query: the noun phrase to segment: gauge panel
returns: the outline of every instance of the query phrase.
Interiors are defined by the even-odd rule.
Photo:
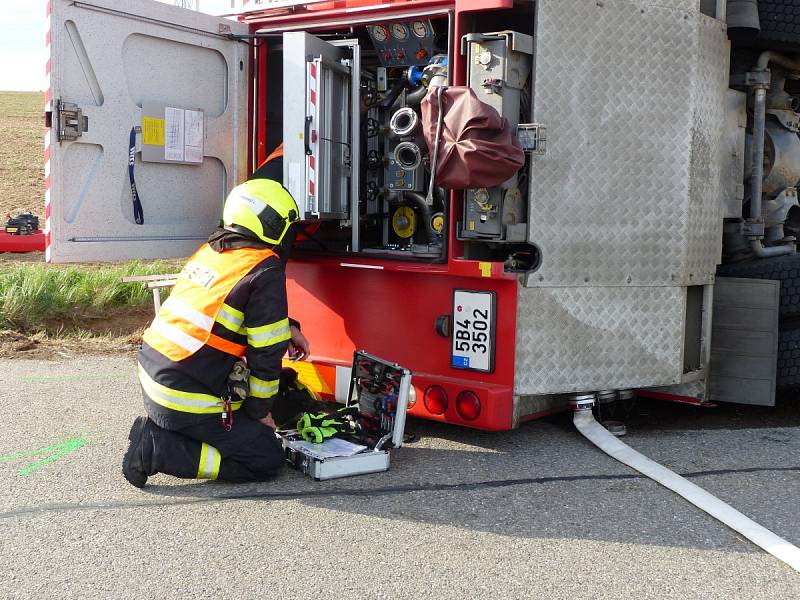
[[[435,54],[434,41],[434,30],[430,20],[416,20],[404,22],[391,22],[368,26],[367,30],[372,40],[382,65],[387,67],[394,66],[426,65]]]
[[[401,42],[407,40],[409,37],[409,30],[407,26],[403,24],[399,23],[391,24],[391,29],[392,37],[396,40]]]
[[[386,42],[389,37],[389,30],[385,27],[381,25],[376,26],[370,26],[368,29],[371,36],[374,41],[382,43]]]
[[[415,21],[410,24],[410,28],[413,35],[420,39],[423,39],[428,37],[432,37],[432,32],[429,23],[425,21]]]

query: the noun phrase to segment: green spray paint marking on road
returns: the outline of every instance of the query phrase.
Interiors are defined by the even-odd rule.
[[[68,381],[80,381],[107,380],[107,376],[99,375],[73,374],[66,374],[62,375],[24,375],[18,376],[18,381],[25,383],[51,383],[55,382],[60,383]]]
[[[44,455],[44,457],[22,469],[17,472],[17,476],[23,477],[28,475],[37,470],[45,465],[77,450],[88,443],[87,439],[80,437],[68,439],[62,442],[46,447],[35,450],[20,452],[4,455],[0,455],[0,462],[8,462]]]

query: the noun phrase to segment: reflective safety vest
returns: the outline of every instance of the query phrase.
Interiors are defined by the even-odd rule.
[[[281,142],[265,160],[258,165],[257,169],[259,169],[265,165],[273,160],[280,158],[284,156],[283,142]]]
[[[243,314],[231,314],[224,306],[224,301],[236,284],[258,264],[276,253],[269,249],[243,248],[217,252],[205,243],[190,259],[180,274],[171,295],[162,305],[157,316],[143,335],[143,340],[151,347],[174,362],[188,358],[206,345],[237,357],[243,357],[247,347],[212,334],[214,323],[219,321],[229,328],[233,325],[242,326]]]

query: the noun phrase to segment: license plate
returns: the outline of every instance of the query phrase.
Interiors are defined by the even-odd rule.
[[[495,337],[495,293],[460,290],[454,290],[453,303],[453,333],[451,357],[451,366],[455,368],[489,372],[494,371]]]

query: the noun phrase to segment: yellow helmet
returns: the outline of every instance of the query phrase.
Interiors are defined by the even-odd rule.
[[[299,209],[294,199],[285,187],[276,181],[268,179],[252,179],[233,188],[225,202],[223,212],[223,228],[248,235],[252,235],[269,244],[279,244],[291,224],[299,219]]]

